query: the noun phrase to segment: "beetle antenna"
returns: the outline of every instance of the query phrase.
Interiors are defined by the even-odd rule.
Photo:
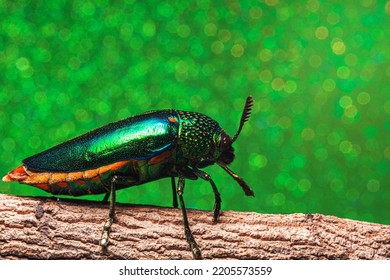
[[[241,118],[239,127],[237,132],[234,136],[232,140],[233,143],[236,140],[240,133],[245,122],[248,121],[249,117],[250,117],[251,111],[253,104],[253,100],[252,96],[248,96],[246,100],[246,101],[243,112]]]

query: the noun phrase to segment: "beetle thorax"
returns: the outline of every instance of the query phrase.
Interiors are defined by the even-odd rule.
[[[219,138],[223,131],[217,122],[205,115],[198,113],[182,111],[178,111],[180,118],[180,124],[178,142],[178,148],[182,156],[187,159],[194,162],[213,157],[215,150],[219,148],[216,146],[216,139]]]

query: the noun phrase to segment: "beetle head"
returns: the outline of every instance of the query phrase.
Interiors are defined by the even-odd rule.
[[[253,104],[253,100],[251,96],[248,95],[241,118],[240,123],[238,130],[232,139],[227,133],[223,131],[219,139],[219,156],[217,160],[217,164],[219,165],[240,184],[246,195],[254,196],[253,192],[245,182],[242,178],[238,177],[234,172],[226,166],[233,161],[235,157],[234,153],[234,149],[232,145],[239,135],[245,122],[249,119],[251,111]]]

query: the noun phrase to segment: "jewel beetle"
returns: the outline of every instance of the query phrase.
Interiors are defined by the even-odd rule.
[[[214,204],[213,221],[217,222],[220,213],[221,201],[220,193],[210,175],[201,169],[216,163],[237,181],[247,196],[254,196],[253,192],[247,184],[228,167],[235,157],[232,145],[239,135],[244,124],[249,118],[253,104],[253,100],[250,95],[246,100],[238,130],[232,138],[224,131],[216,121],[204,114],[177,110],[160,110],[148,112],[108,124],[67,141],[23,160],[23,164],[3,177],[3,181],[8,182],[15,181],[34,186],[55,195],[67,195],[78,196],[92,194],[105,194],[105,202],[110,196],[110,204],[108,217],[104,225],[100,243],[103,247],[109,244],[109,232],[115,217],[115,206],[116,190],[142,184],[163,178],[171,178],[173,197],[173,207],[178,208],[178,195],[183,218],[186,239],[190,246],[194,259],[201,259],[201,252],[190,229],[183,197],[184,188],[186,179],[194,180],[200,178],[209,182],[212,188],[215,200]],[[176,177],[178,182],[176,187]]]

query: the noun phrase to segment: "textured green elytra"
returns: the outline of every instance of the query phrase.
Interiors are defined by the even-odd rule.
[[[175,110],[159,110],[138,115],[108,124],[53,147],[47,150],[23,160],[23,163],[28,169],[36,171],[68,172],[83,171],[114,163],[123,160],[139,160],[148,159],[165,151],[174,147],[178,132],[179,123],[171,120],[178,118]]]

